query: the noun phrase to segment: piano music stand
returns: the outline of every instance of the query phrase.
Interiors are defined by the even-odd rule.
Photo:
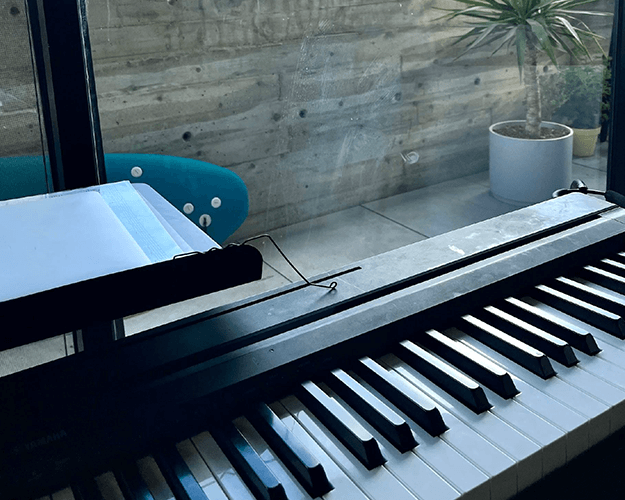
[[[233,245],[222,248],[151,188],[143,184],[131,184],[142,197],[182,252],[170,258],[105,274],[94,273],[94,277],[0,301],[0,319],[6,324],[21,325],[13,335],[6,331],[0,338],[0,351],[72,331],[81,331],[76,337],[78,347],[82,344],[85,349],[99,348],[123,336],[122,322],[119,318],[260,279],[262,270],[262,256],[254,247]]]

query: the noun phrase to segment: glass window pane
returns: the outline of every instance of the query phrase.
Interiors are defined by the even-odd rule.
[[[0,45],[5,48],[0,55],[0,200],[43,193],[47,192],[46,175],[42,143],[43,137],[38,107],[25,4],[21,1],[3,0],[0,3]]]
[[[205,213],[214,222],[227,215],[226,208],[209,203],[221,195],[210,186],[211,163],[242,178],[249,192],[249,213],[243,225],[221,242],[239,241],[269,231],[304,274],[311,276],[519,208],[525,203],[496,193],[489,178],[489,126],[501,121],[526,119],[525,85],[519,75],[515,42],[493,53],[505,37],[464,53],[467,42],[454,43],[471,29],[469,17],[443,18],[445,8],[460,8],[463,4],[449,0],[431,2],[350,0],[312,2],[263,0],[108,0],[104,2],[90,0],[87,8],[108,174],[112,154],[163,155],[167,162],[141,169],[143,177],[133,177],[129,166],[113,175],[150,183],[197,224]],[[602,73],[602,52],[609,53],[612,17],[581,16],[604,39],[589,43],[591,58],[572,59],[570,53],[558,53],[558,69],[543,50],[536,65],[542,92],[543,120],[571,120],[557,102],[568,67],[591,66],[590,73]],[[601,142],[590,155],[567,158],[574,178],[579,177],[595,188],[605,189],[607,145]],[[267,260],[263,282],[244,287],[248,295],[299,279],[267,241],[257,241]],[[236,296],[215,294],[198,300],[180,315],[184,315],[232,300]],[[601,0],[584,7],[589,10],[613,12],[612,0]],[[569,173],[553,188],[568,187]],[[543,181],[529,180],[530,190],[542,186]],[[179,158],[203,163],[186,163]]]

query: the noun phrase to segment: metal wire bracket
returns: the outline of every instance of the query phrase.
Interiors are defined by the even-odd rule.
[[[285,260],[306,283],[308,285],[327,289],[332,290],[336,289],[337,285],[337,281],[333,281],[328,285],[326,285],[310,282],[296,267],[288,258],[275,241],[269,234],[262,234],[247,239],[240,244],[244,245],[255,240],[266,238],[270,240],[275,247]]]

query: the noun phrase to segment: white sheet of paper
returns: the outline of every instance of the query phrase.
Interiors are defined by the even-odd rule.
[[[84,192],[98,192],[122,224],[148,257],[152,263],[168,260],[176,255],[186,252],[176,242],[164,227],[143,198],[129,181],[122,181],[114,183],[106,184],[68,191],[41,195],[46,198],[70,196]],[[25,200],[34,200],[36,197],[22,199]],[[13,200],[14,203],[21,200]]]
[[[97,187],[104,200],[113,211],[130,234],[153,263],[171,259],[176,255],[186,252],[175,241],[142,197],[127,180],[118,183],[105,184]]]
[[[41,196],[0,203],[0,301],[22,296],[83,280],[148,264],[152,262],[105,201],[99,192],[92,190],[81,190],[66,196]]]

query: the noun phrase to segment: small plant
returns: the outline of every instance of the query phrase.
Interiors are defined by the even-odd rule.
[[[571,66],[562,71],[559,75],[557,87],[559,92],[553,103],[557,110],[554,116],[555,120],[578,129],[592,129],[600,126],[602,121],[606,119],[610,104],[604,100],[604,96],[609,96],[610,87],[609,83],[611,75],[608,66]]]
[[[594,41],[603,53],[598,40],[603,38],[592,31],[578,16],[582,15],[599,16],[609,16],[611,13],[577,10],[580,6],[594,2],[597,0],[456,0],[465,5],[461,8],[443,9],[449,13],[445,17],[450,20],[461,16],[469,18],[468,24],[472,29],[458,39],[455,43],[471,39],[466,51],[497,42],[493,54],[504,48],[515,47],[519,72],[525,84],[527,105],[526,131],[529,138],[540,138],[541,108],[538,68],[538,57],[540,52],[546,53],[552,62],[557,66],[556,51],[566,52],[575,60],[579,52],[591,58],[586,42]]]

